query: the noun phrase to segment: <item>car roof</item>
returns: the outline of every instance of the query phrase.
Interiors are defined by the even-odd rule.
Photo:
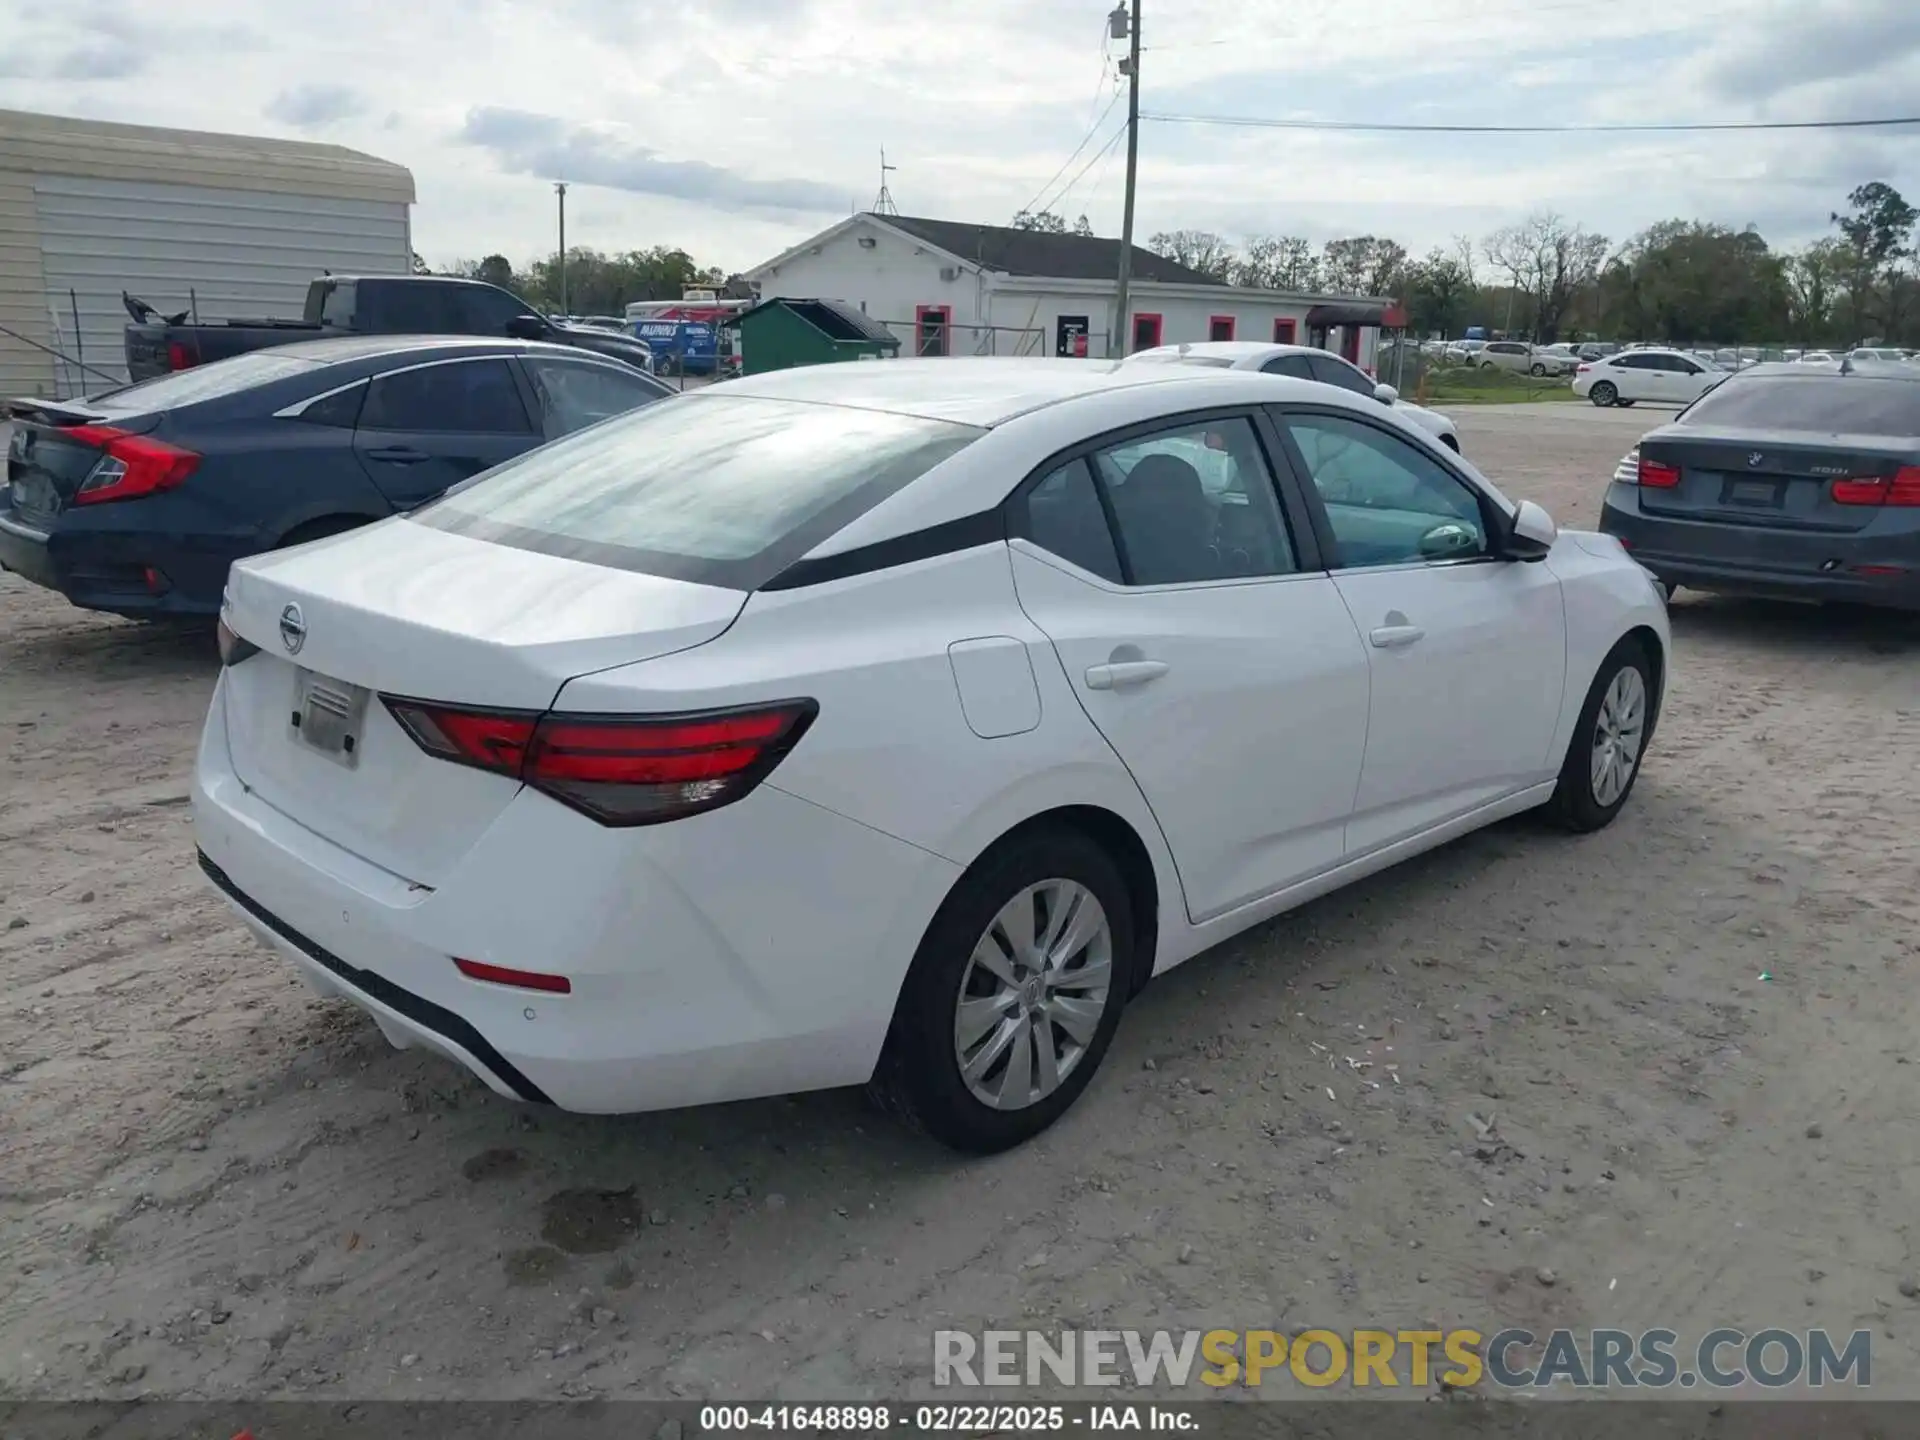
[[[349,336],[303,341],[272,347],[276,355],[321,365],[436,352],[479,355],[545,353],[602,359],[575,347],[515,339],[441,335],[382,335],[378,336]]]
[[[1316,399],[1327,388],[1316,383],[1253,372],[1178,365],[1135,365],[1117,361],[1056,358],[971,357],[915,358],[868,362],[847,362],[794,368],[728,381],[691,393],[689,398],[743,396],[841,405],[991,428],[1018,416],[1083,397],[1155,384],[1213,385],[1224,404],[1285,398]],[[1275,390],[1275,386],[1300,386],[1297,394]]]

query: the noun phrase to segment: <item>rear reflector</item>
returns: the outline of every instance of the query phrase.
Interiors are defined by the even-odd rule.
[[[1906,466],[1890,477],[1866,477],[1839,479],[1832,483],[1830,493],[1836,504],[1858,506],[1882,506],[1911,507],[1920,506],[1920,466]]]
[[[1680,468],[1649,460],[1644,455],[1639,458],[1637,468],[1637,481],[1640,486],[1652,488],[1673,488],[1679,485],[1681,478]]]
[[[72,502],[76,505],[108,502],[141,497],[177,488],[197,469],[201,458],[197,453],[140,435],[133,435],[107,426],[85,425],[62,428],[60,438],[99,448],[104,454],[79,485]]]
[[[818,711],[812,700],[689,714],[632,717],[479,710],[395,697],[382,697],[399,724],[430,755],[515,779],[610,826],[629,826],[660,823],[726,805],[750,792],[794,746]]]
[[[1863,564],[1850,567],[1852,573],[1867,577],[1883,578],[1899,576],[1907,573],[1904,567],[1888,565]]]
[[[461,973],[472,979],[497,984],[547,993],[571,994],[571,982],[566,976],[524,971],[455,957],[454,963]]]

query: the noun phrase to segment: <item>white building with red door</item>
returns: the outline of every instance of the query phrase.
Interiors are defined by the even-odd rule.
[[[1367,297],[1316,295],[1232,286],[1135,245],[1131,254],[1129,344],[1111,346],[1120,245],[1113,239],[860,212],[745,273],[762,298],[832,298],[859,309],[902,338],[902,354],[1082,355],[1098,357],[1166,344],[1238,339],[1310,344],[1340,353],[1371,372],[1382,328],[1405,324],[1393,301]]]

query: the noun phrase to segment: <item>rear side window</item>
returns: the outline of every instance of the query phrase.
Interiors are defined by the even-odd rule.
[[[517,387],[505,360],[487,359],[425,365],[374,378],[358,423],[364,428],[397,431],[475,433],[524,433],[531,428]]]
[[[553,440],[660,398],[660,392],[636,373],[627,373],[609,366],[528,357],[522,360],[541,402],[543,436]]]
[[[738,589],[756,589],[859,516],[973,442],[983,431],[955,423],[842,406],[711,395],[663,400],[527,454],[452,490],[411,518],[446,531],[582,561]]]
[[[1115,584],[1123,580],[1108,520],[1086,460],[1075,460],[1046,478],[1025,497],[1025,536],[1039,547]]]
[[[500,336],[505,334],[508,323],[521,315],[532,313],[532,308],[509,293],[481,285],[446,287],[451,293],[461,319],[460,332],[479,335]]]
[[[1855,434],[1912,437],[1920,434],[1920,380],[1815,373],[1804,376],[1735,376],[1712,389],[1679,417],[1680,423],[1795,430],[1826,434]]]
[[[1268,360],[1261,368],[1265,373],[1276,374],[1304,380],[1316,379],[1308,363],[1308,357],[1301,355],[1281,355]]]
[[[355,427],[369,387],[364,382],[311,402],[301,411],[298,418],[307,423],[347,429]]]

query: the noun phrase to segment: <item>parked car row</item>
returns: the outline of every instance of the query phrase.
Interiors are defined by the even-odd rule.
[[[501,1095],[588,1112],[636,1111],[867,1082],[890,1109],[963,1151],[999,1151],[1051,1125],[1093,1081],[1129,1001],[1151,978],[1260,921],[1506,815],[1539,808],[1576,832],[1606,826],[1628,801],[1667,686],[1670,635],[1660,592],[1613,539],[1558,530],[1539,506],[1514,503],[1403,406],[1367,390],[1194,354],[1117,362],[954,358],[803,367],[732,381],[632,411],[530,452],[372,528],[236,562],[220,616],[221,666],[192,792],[201,867],[255,932],[311,983],[372,1013],[389,1039],[448,1055]],[[337,385],[262,398],[272,409],[326,407]],[[536,405],[520,374],[549,360],[513,354],[518,403]]]

